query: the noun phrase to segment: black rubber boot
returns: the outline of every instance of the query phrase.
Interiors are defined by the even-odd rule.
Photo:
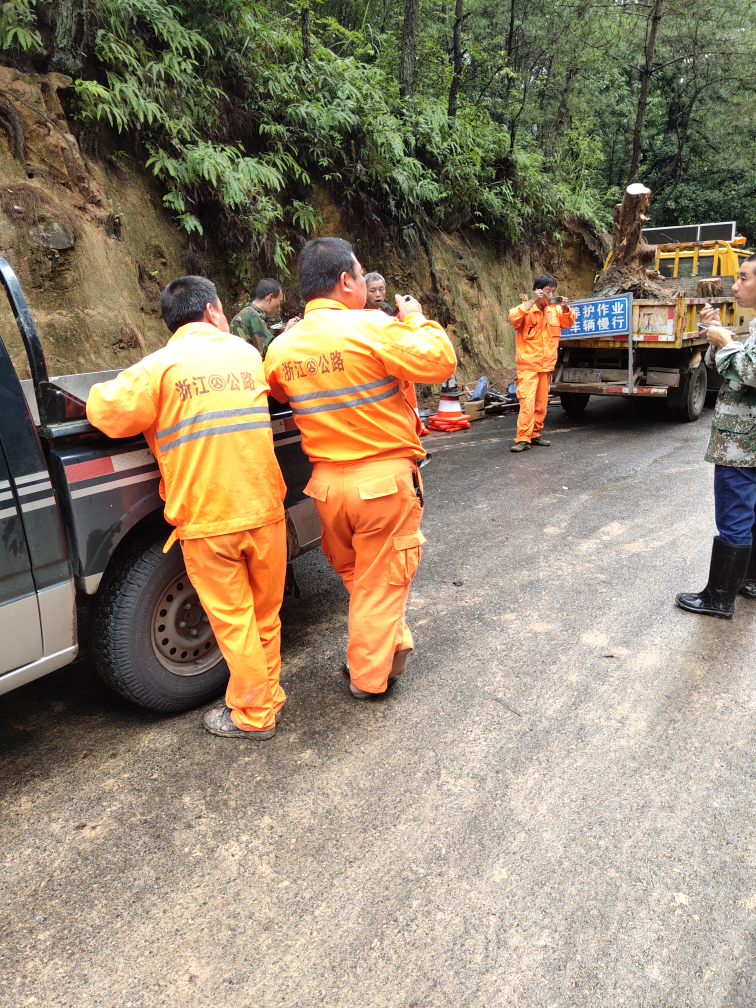
[[[754,540],[752,547],[750,560],[739,593],[743,596],[752,600],[756,599],[756,540]]]
[[[741,586],[751,553],[751,545],[734,545],[726,543],[715,537],[713,541],[708,584],[700,593],[679,594],[676,598],[676,604],[686,611],[730,620],[733,616],[735,598]]]

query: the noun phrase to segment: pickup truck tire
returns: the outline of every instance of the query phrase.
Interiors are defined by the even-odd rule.
[[[673,408],[676,418],[683,422],[693,422],[699,419],[703,411],[706,401],[708,380],[707,369],[702,361],[698,366],[690,371],[687,385],[681,403]]]
[[[214,698],[225,686],[229,673],[193,587],[187,578],[180,546],[176,543],[166,555],[161,551],[166,537],[162,536],[158,542],[136,544],[119,558],[94,599],[90,623],[91,652],[98,672],[112,688],[129,700],[151,710],[168,713],[180,712],[200,705]]]
[[[560,400],[562,408],[569,414],[578,414],[584,412],[591,395],[584,393],[573,393],[565,392],[560,394]]]

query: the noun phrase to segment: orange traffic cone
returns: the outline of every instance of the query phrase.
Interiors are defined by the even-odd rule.
[[[462,393],[456,382],[456,375],[453,376],[441,385],[441,394],[437,413],[428,418],[428,426],[434,430],[453,431],[469,429],[471,425],[470,420],[461,409],[459,400]]]

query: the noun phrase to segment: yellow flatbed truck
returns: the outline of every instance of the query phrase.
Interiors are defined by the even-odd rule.
[[[551,391],[560,395],[562,406],[569,413],[582,413],[592,395],[665,397],[678,418],[687,422],[700,418],[708,390],[716,390],[722,381],[716,371],[707,371],[703,360],[707,342],[697,327],[700,310],[707,302],[722,309],[723,325],[735,331],[740,339],[747,336],[754,311],[739,308],[730,290],[740,264],[751,252],[743,247],[747,239],[734,237],[734,221],[727,223],[733,233],[728,239],[670,241],[657,244],[656,269],[663,274],[673,296],[666,300],[635,299],[631,296],[591,298],[571,302],[577,316],[576,325],[561,338],[557,364],[553,373]],[[698,280],[721,278],[723,296],[697,297]],[[695,231],[695,239],[720,225],[693,225],[685,230]],[[650,245],[658,241],[660,229],[649,229],[643,232]],[[684,229],[665,229],[671,238]]]

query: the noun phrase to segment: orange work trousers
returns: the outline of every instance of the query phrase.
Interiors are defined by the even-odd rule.
[[[282,519],[275,523],[248,530],[211,537],[183,540],[181,544],[188,575],[198,594],[230,671],[226,700],[234,725],[243,730],[259,730],[274,727],[276,713],[284,704],[286,697],[279,683],[281,626],[279,612],[283,597],[287,556],[286,521]]]
[[[544,425],[547,407],[551,373],[517,367],[517,395],[520,402],[515,442],[524,441],[530,442],[534,437],[538,437]]]
[[[422,508],[413,484],[413,472],[420,479],[414,459],[402,458],[341,463],[315,463],[311,479],[305,492],[314,498],[323,527],[323,550],[331,566],[341,577],[350,597],[347,657],[352,684],[369,693],[385,692],[395,652],[413,647],[413,640],[404,618],[409,589],[420,560],[420,546],[425,540],[419,529]]]

